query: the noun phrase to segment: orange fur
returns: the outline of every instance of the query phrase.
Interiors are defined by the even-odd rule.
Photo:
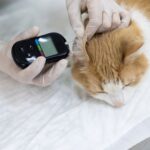
[[[146,71],[148,67],[148,62],[146,57],[143,53],[137,56],[130,57],[144,44],[144,39],[139,28],[138,27],[135,22],[131,21],[130,27],[123,29],[117,29],[113,31],[101,34],[97,34],[85,45],[86,51],[80,51],[81,56],[74,61],[72,68],[72,72],[74,79],[80,83],[91,95],[98,93],[105,92],[103,88],[103,84],[110,82],[108,81],[112,81],[115,83],[119,82],[120,79],[124,86],[129,85],[136,85],[140,80],[143,75]],[[145,15],[150,18],[150,0],[118,0],[118,3],[124,3],[128,9],[135,7],[143,11]],[[88,54],[89,60],[87,60],[84,56]],[[79,58],[82,57],[82,59]]]
[[[117,0],[118,4],[120,4],[126,6],[126,9],[130,10],[134,8],[135,9],[140,10],[143,14],[144,12],[144,15],[148,17],[150,20],[150,0]]]

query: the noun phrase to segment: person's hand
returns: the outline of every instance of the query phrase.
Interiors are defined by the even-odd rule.
[[[130,21],[130,16],[128,12],[129,11],[127,11],[116,3],[115,0],[66,0],[67,2],[67,7],[70,20],[72,26],[78,38],[79,37],[83,37],[85,33],[89,40],[96,32],[100,33],[117,28],[118,27],[126,27],[129,25]],[[85,30],[82,20],[82,14],[87,11],[88,13],[89,21]]]
[[[30,38],[35,37],[39,34],[39,28],[37,27],[33,27],[33,28],[26,31],[20,34],[16,37],[12,39],[9,43],[5,44],[2,44],[1,42],[0,48],[1,46],[0,53],[0,71],[1,71],[7,74],[14,79],[22,83],[35,85],[43,87],[47,86],[51,84],[60,76],[65,69],[67,65],[67,60],[61,60],[52,66],[52,68],[51,68],[44,73],[42,73],[42,71],[45,65],[45,61],[46,61],[44,57],[40,57],[35,60],[32,64],[25,69],[20,69],[14,62],[12,58],[11,51],[13,44],[18,41]]]

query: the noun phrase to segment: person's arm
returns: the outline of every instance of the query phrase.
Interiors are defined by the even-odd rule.
[[[127,11],[117,4],[115,0],[66,0],[68,12],[71,24],[78,38],[79,37],[83,37],[85,33],[89,40],[97,31],[99,33],[114,29],[118,27],[126,27],[129,25],[130,21],[130,16],[128,12],[129,11]],[[88,13],[89,21],[86,27],[86,29],[84,29],[84,26],[82,22],[82,13],[84,12],[87,11]]]
[[[25,84],[31,84],[44,87],[49,85],[57,79],[62,73],[65,69],[67,65],[67,60],[61,60],[55,64],[54,63],[53,67],[46,72],[42,74],[41,73],[45,65],[45,61],[46,61],[44,57],[40,57],[35,60],[30,66],[23,70],[18,67],[14,62],[11,55],[11,50],[14,43],[18,41],[30,38],[35,37],[39,34],[39,28],[37,27],[33,27],[33,28],[26,31],[20,34],[8,43],[1,43],[0,48],[0,71],[5,73],[17,81],[18,81]]]

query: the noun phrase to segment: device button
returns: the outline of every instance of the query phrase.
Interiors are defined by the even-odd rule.
[[[36,60],[36,57],[32,56],[31,58],[26,58],[27,61],[31,63]]]
[[[27,53],[27,56],[30,57],[32,56],[31,53]]]
[[[31,45],[29,46],[30,50],[33,50],[33,46]]]
[[[21,52],[23,52],[24,54],[25,50],[23,47],[22,47],[20,48]]]

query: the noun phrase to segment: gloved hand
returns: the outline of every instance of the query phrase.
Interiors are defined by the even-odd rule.
[[[22,83],[29,84],[31,84],[44,87],[49,85],[59,77],[65,69],[67,65],[67,60],[61,60],[57,63],[53,65],[53,67],[44,73],[40,73],[43,69],[46,61],[44,57],[40,57],[35,60],[32,64],[25,69],[23,70],[18,67],[14,62],[11,55],[11,50],[14,43],[18,41],[30,38],[35,37],[39,34],[39,28],[37,27],[33,27],[33,28],[26,31],[14,38],[8,43],[2,44],[1,42],[0,49],[0,71],[1,71],[7,74],[14,79]]]
[[[116,0],[66,0],[68,12],[71,24],[78,38],[79,37],[83,37],[85,33],[89,40],[97,31],[99,33],[114,29],[118,27],[126,27],[129,25],[130,21],[130,16],[128,12],[117,4],[115,1]],[[85,30],[82,20],[82,14],[87,11],[88,13],[89,21]]]

